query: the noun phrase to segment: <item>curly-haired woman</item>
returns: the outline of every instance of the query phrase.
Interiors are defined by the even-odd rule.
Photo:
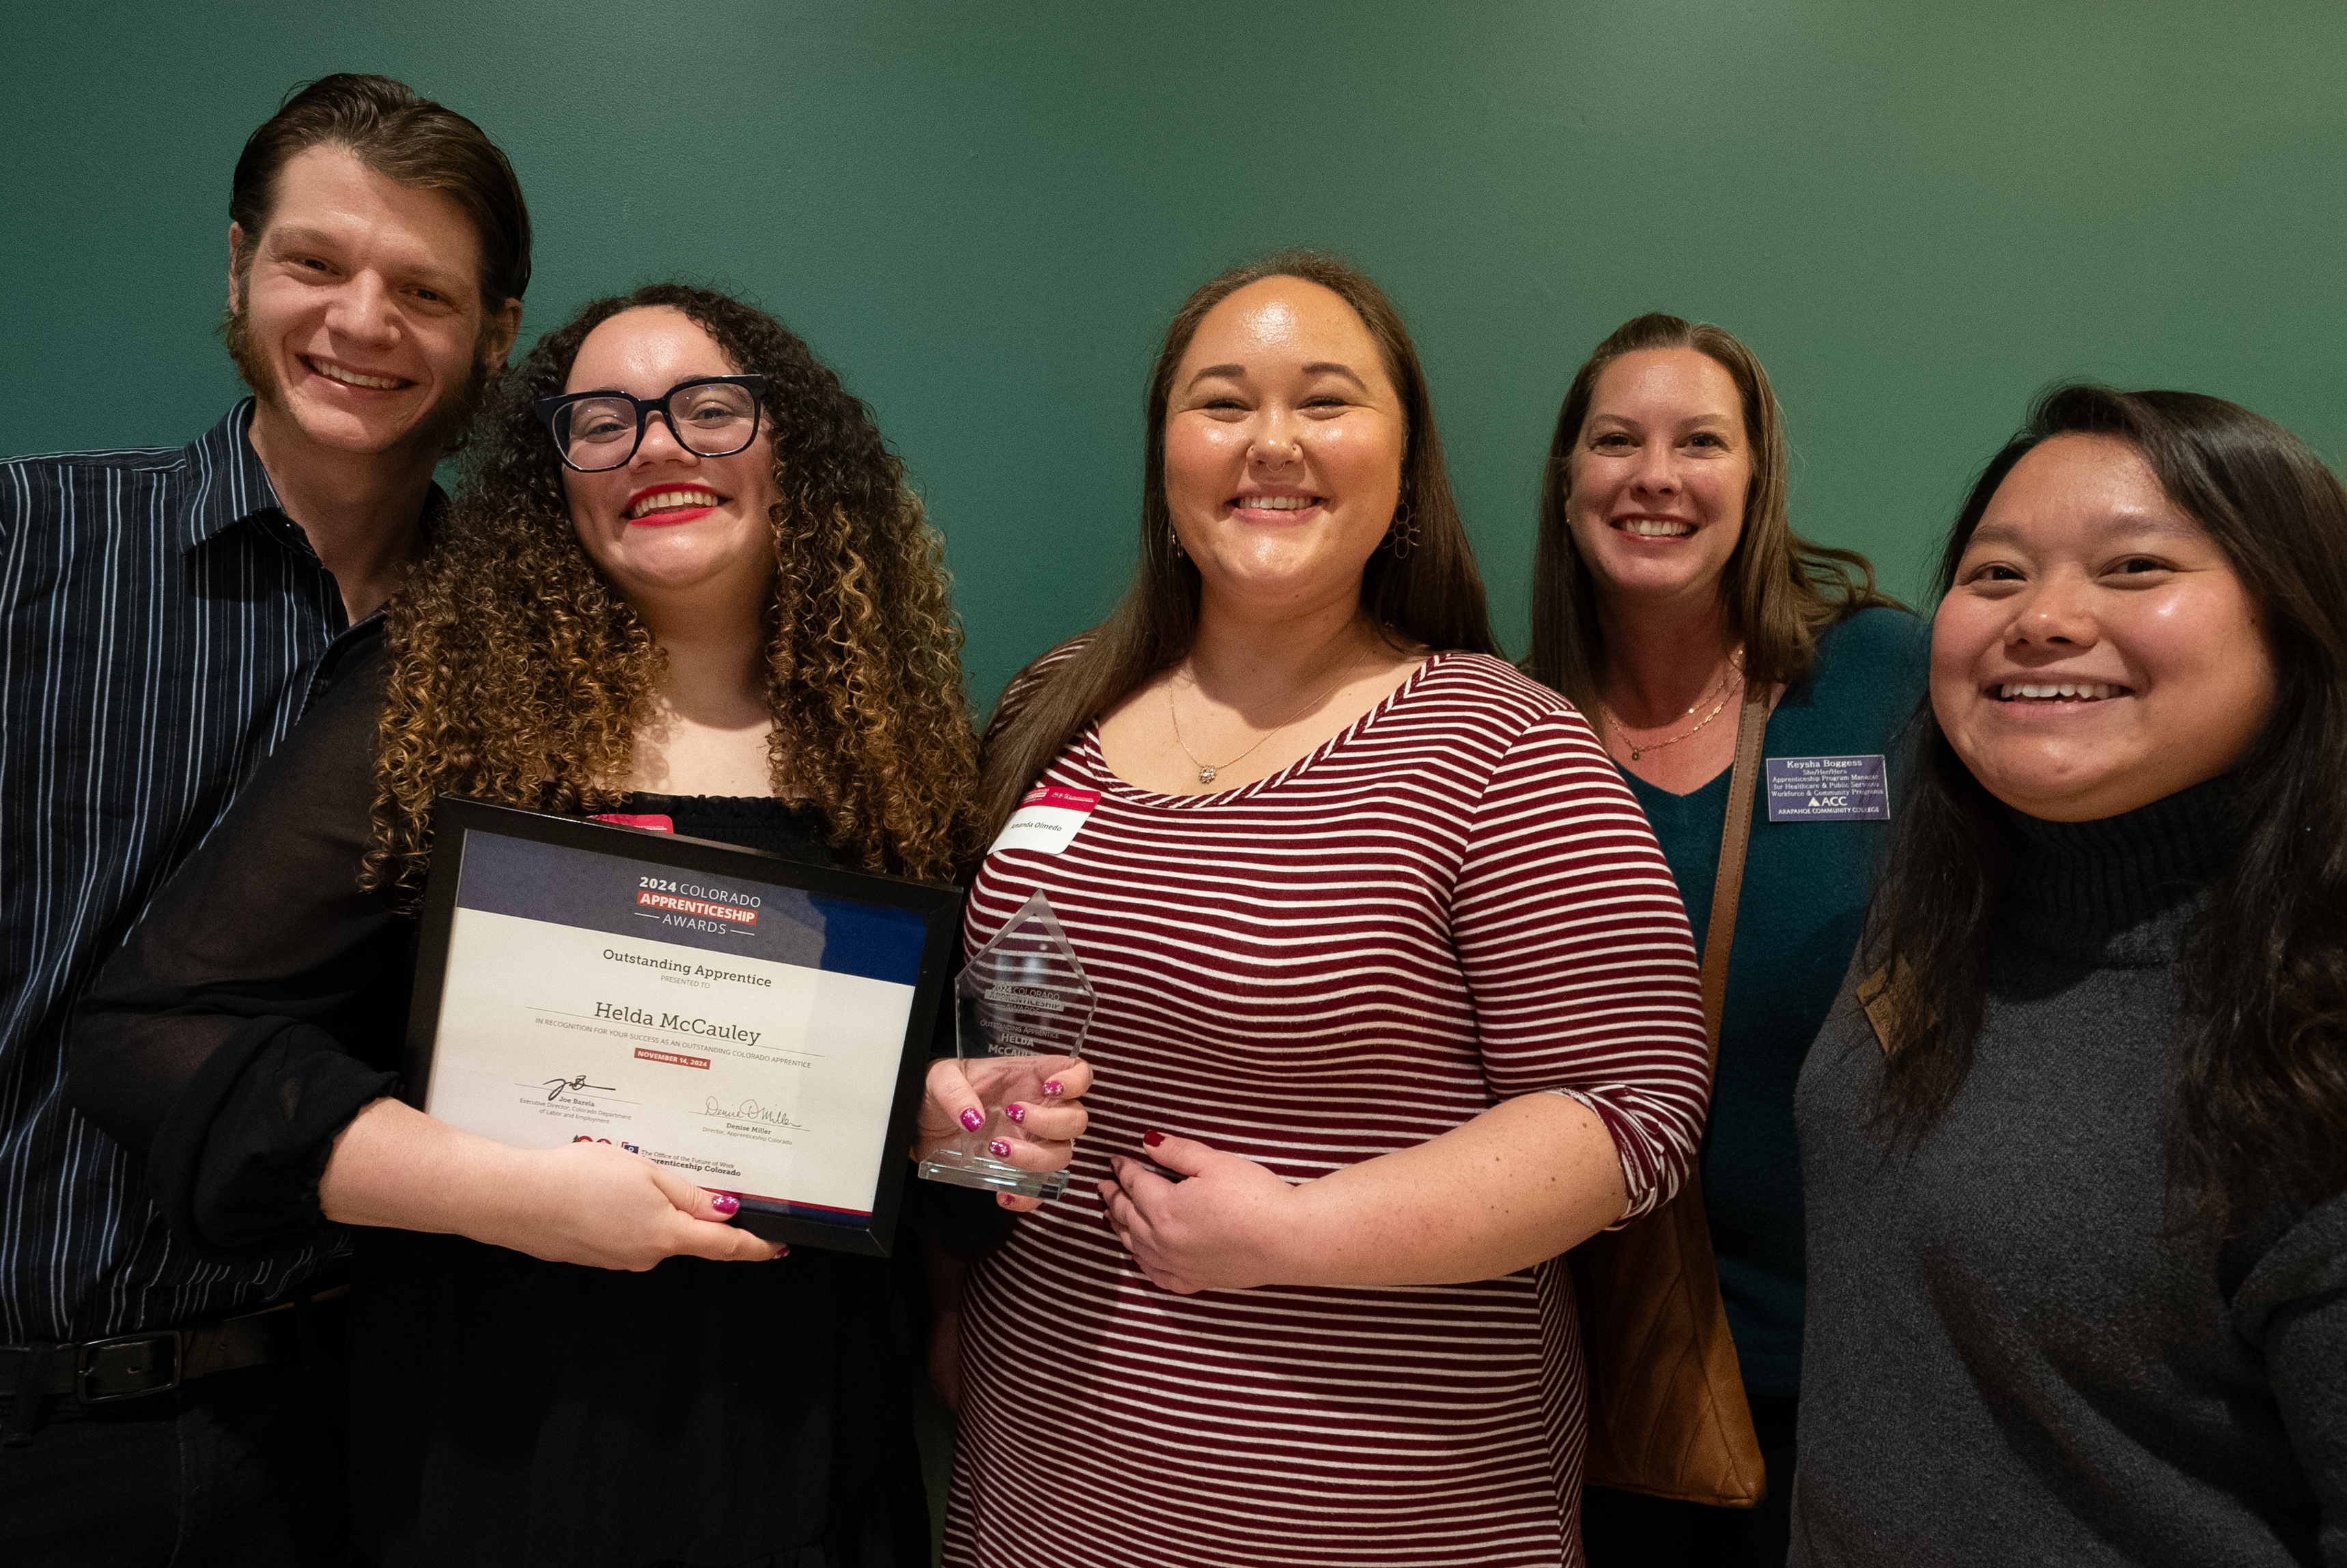
[[[485,463],[382,625],[331,673],[333,687],[159,900],[97,985],[77,1038],[76,1102],[146,1161],[155,1193],[186,1242],[250,1254],[313,1243],[334,1222],[359,1226],[352,1326],[355,1528],[364,1561],[866,1564],[925,1562],[928,1545],[886,1264],[772,1245],[724,1224],[732,1203],[609,1144],[521,1152],[457,1131],[390,1098],[435,796],[450,792],[569,814],[665,815],[681,833],[915,876],[946,877],[965,845],[974,759],[938,545],[863,405],[779,323],[723,295],[663,284],[594,303],[537,346],[508,389]],[[1040,1169],[1066,1160],[1081,1106],[1032,1109],[1010,1155]],[[923,1139],[943,1138],[978,1098],[943,1064],[922,1111]]]

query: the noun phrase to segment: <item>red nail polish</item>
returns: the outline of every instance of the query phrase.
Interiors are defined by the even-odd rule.
[[[989,1143],[990,1152],[999,1159],[1007,1158],[1010,1152],[1010,1145],[1007,1141],[997,1139]]]
[[[719,1194],[712,1196],[712,1206],[722,1215],[730,1216],[736,1213],[740,1206],[739,1200],[728,1194]]]
[[[790,1250],[787,1245],[776,1244],[776,1249],[771,1257],[770,1261],[782,1259],[789,1255]]]
[[[1154,1149],[1163,1143],[1165,1136],[1162,1132],[1151,1131],[1145,1133],[1143,1141],[1145,1147]]]
[[[1042,1093],[1047,1097],[1057,1097],[1064,1094],[1064,1085],[1059,1081],[1048,1081],[1042,1087]]]
[[[1023,1123],[1027,1115],[1027,1108],[1022,1104],[1014,1102],[1005,1107],[1005,1115],[1014,1122]]]
[[[976,1132],[983,1125],[984,1116],[980,1111],[971,1107],[961,1112],[958,1119],[961,1124],[969,1131]]]

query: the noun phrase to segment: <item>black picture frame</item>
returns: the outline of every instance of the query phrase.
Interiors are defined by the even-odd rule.
[[[450,939],[466,851],[477,835],[502,836],[589,852],[657,868],[863,902],[916,913],[926,930],[869,1222],[863,1225],[813,1220],[747,1197],[732,1222],[765,1239],[876,1256],[888,1257],[912,1165],[909,1157],[932,1040],[958,956],[962,891],[956,887],[807,864],[760,850],[651,829],[548,814],[449,795],[435,804],[433,860],[423,903],[415,987],[408,1016],[403,1098],[421,1110],[428,1091],[447,972]]]

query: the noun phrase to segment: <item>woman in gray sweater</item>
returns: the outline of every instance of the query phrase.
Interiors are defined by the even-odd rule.
[[[1797,1102],[1808,1210],[1809,1301],[1792,1558],[1794,1564],[2347,1564],[2347,494],[2302,443],[2247,410],[2199,395],[2069,386],[2053,393],[1980,478],[1944,552],[1926,712],[1866,944],[1803,1072]]]

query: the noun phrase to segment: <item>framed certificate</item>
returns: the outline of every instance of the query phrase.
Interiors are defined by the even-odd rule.
[[[958,890],[797,862],[726,844],[446,797],[438,802],[407,1041],[407,1098],[429,1114],[511,1146],[548,1147],[587,1139],[617,1144],[741,1201],[734,1223],[767,1238],[886,1256],[891,1243],[931,1038],[958,938]]]

